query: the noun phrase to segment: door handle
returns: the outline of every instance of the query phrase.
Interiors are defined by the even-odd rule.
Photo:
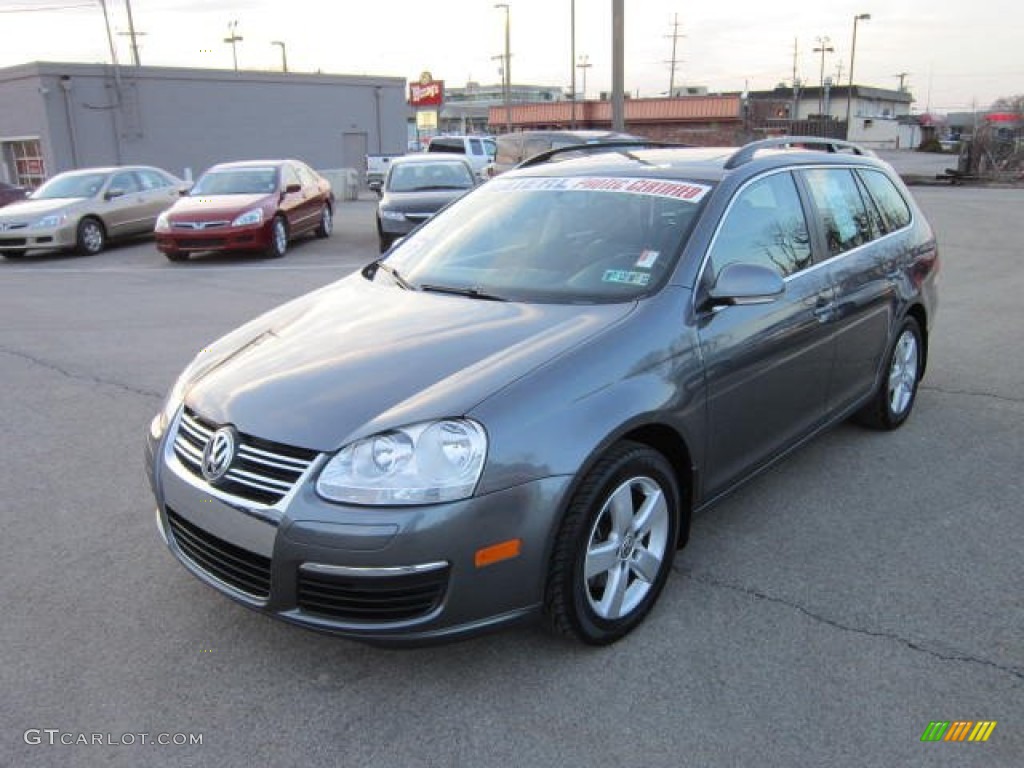
[[[824,296],[819,296],[816,301],[813,313],[820,323],[825,323],[830,321],[834,315],[835,303],[831,298]]]

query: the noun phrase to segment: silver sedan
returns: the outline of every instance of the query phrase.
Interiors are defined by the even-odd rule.
[[[0,211],[0,253],[9,258],[23,257],[28,250],[45,249],[72,250],[84,255],[93,255],[103,250],[109,240],[152,233],[158,216],[173,203],[188,186],[186,182],[160,169],[146,166],[122,166],[77,170],[58,174],[32,193],[27,199],[10,204]]]

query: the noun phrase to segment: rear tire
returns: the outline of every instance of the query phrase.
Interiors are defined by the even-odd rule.
[[[188,252],[164,252],[167,259],[173,262],[180,262],[187,261],[189,257]]]
[[[270,242],[265,251],[265,255],[271,258],[280,258],[284,256],[287,250],[288,242],[288,235],[286,222],[282,216],[275,216],[271,225]]]
[[[646,446],[628,441],[614,446],[588,473],[573,497],[559,530],[549,568],[544,607],[551,629],[590,645],[607,645],[623,637],[639,625],[655,603],[669,575],[677,546],[681,496],[673,469],[664,456]]]
[[[923,368],[923,341],[919,323],[912,317],[906,317],[903,322],[886,357],[884,375],[870,402],[854,416],[856,421],[870,428],[882,430],[893,430],[901,426],[908,418],[916,401],[916,395]]]
[[[106,234],[101,221],[88,216],[79,222],[76,233],[76,250],[79,254],[89,256],[102,252],[106,244]]]

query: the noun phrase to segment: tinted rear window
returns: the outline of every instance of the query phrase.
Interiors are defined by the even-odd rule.
[[[910,223],[911,215],[909,207],[904,199],[893,183],[881,172],[877,171],[861,170],[859,172],[871,196],[880,210],[885,221],[888,232],[905,227]]]
[[[432,139],[428,147],[428,152],[439,152],[465,154],[465,142],[461,139],[440,139],[436,138]]]

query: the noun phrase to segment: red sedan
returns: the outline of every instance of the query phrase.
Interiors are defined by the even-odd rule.
[[[155,230],[157,248],[173,261],[186,260],[190,253],[208,251],[260,251],[271,257],[283,257],[290,241],[303,234],[313,233],[322,238],[329,237],[332,230],[334,197],[329,182],[303,163],[293,160],[228,162],[212,167],[198,180],[189,192],[159,217]]]

